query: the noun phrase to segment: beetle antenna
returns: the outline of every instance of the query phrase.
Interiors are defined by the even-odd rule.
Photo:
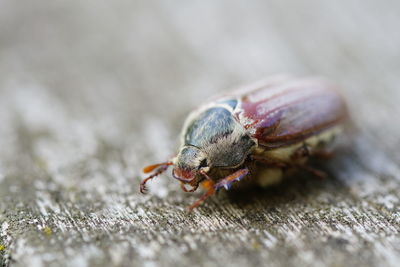
[[[145,173],[148,173],[156,169],[157,168],[159,168],[156,172],[144,179],[140,184],[140,191],[141,193],[145,193],[146,191],[146,186],[145,186],[148,181],[161,174],[167,170],[170,165],[174,165],[173,164],[172,162],[164,162],[166,163],[161,163],[148,166],[143,169],[144,174]]]

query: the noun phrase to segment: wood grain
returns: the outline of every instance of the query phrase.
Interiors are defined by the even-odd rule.
[[[0,263],[6,266],[215,266],[322,266],[397,266],[400,259],[399,211],[400,161],[400,106],[399,1],[278,1],[151,1],[42,1],[36,0],[25,2],[3,0],[0,5]],[[186,114],[204,100],[227,89],[278,73],[325,76],[342,86],[351,112],[356,132],[350,144],[341,148],[334,159],[321,165],[331,174],[329,179],[319,180],[300,173],[269,189],[220,194],[189,215],[184,211],[200,194],[184,194],[168,173],[150,184],[150,193],[144,196],[139,193],[142,166],[164,160],[175,151],[179,132]]]

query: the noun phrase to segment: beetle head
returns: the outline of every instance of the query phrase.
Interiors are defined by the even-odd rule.
[[[193,185],[196,183],[196,176],[201,172],[207,172],[209,168],[207,165],[207,161],[205,153],[198,148],[193,146],[183,146],[179,153],[175,159],[174,163],[173,176],[180,181],[184,183],[189,183]]]

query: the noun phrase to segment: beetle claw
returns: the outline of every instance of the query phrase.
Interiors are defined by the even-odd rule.
[[[146,188],[144,183],[141,183],[140,186],[140,191],[142,194],[146,194],[147,192],[147,188]]]

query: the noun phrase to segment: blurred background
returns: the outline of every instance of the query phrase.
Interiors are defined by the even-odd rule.
[[[26,265],[69,264],[80,267],[90,263],[118,265],[141,263],[160,265],[167,264],[189,264],[195,259],[203,265],[221,265],[228,259],[235,259],[235,264],[256,265],[265,261],[286,264],[348,263],[373,265],[380,263],[394,264],[399,258],[398,213],[400,145],[398,120],[400,107],[400,4],[396,1],[282,1],[278,0],[258,1],[159,1],[147,0],[27,1],[1,0],[0,5],[0,226],[1,231],[0,253],[4,264]],[[348,101],[354,122],[361,131],[351,149],[330,168],[339,181],[322,185],[311,194],[296,195],[304,205],[287,207],[287,202],[275,204],[285,206],[280,224],[271,230],[275,218],[265,217],[255,226],[253,214],[245,212],[236,203],[222,202],[230,207],[227,213],[216,199],[210,203],[211,210],[221,208],[220,222],[208,211],[189,217],[198,224],[195,231],[183,208],[198,197],[183,195],[167,175],[152,183],[150,195],[140,196],[137,191],[143,165],[164,160],[175,151],[181,126],[187,113],[206,99],[222,91],[277,73],[324,76],[340,85]],[[307,226],[304,204],[317,214],[322,202],[338,208],[327,217],[326,226],[316,225],[305,233],[296,227],[285,228],[291,219]],[[261,215],[272,200],[266,199],[247,209]],[[214,247],[195,233],[208,233],[211,227]],[[261,244],[263,253],[244,247],[255,240]],[[359,222],[350,207],[360,207],[356,214],[369,214]],[[332,232],[340,244],[325,244]],[[324,244],[331,250],[325,255],[317,251]],[[247,229],[244,235],[232,229]],[[321,240],[312,235],[314,230],[320,234]],[[354,225],[362,227],[363,236]],[[390,236],[379,241],[377,236]],[[229,234],[220,237],[218,231]],[[378,220],[383,224],[376,228]]]

